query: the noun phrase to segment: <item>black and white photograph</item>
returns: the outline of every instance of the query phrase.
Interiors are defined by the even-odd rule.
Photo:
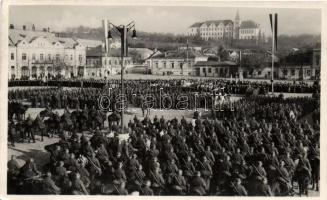
[[[1,67],[1,79],[7,82],[6,91],[2,97],[6,110],[7,121],[1,122],[8,132],[4,134],[6,150],[2,161],[6,163],[6,185],[2,186],[10,199],[10,195],[101,195],[168,196],[207,196],[306,197],[320,197],[324,182],[320,182],[320,123],[322,66],[322,38],[323,26],[322,9],[318,7],[265,6],[246,4],[175,4],[121,5],[117,4],[91,5],[81,4],[77,1],[69,5],[15,4],[7,6],[8,22],[5,31],[9,33],[4,43],[7,51],[1,51],[1,58],[7,59],[7,65]]]

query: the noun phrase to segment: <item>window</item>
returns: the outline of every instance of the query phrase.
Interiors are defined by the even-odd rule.
[[[48,60],[51,60],[51,54],[48,54]]]
[[[292,69],[291,71],[291,75],[294,76],[295,76],[295,69]]]
[[[22,53],[22,60],[26,60],[27,58],[27,57],[26,53]]]
[[[108,60],[104,59],[104,65],[107,65],[107,61]]]
[[[44,59],[44,55],[42,54],[40,54],[40,60],[42,61]]]
[[[183,63],[180,63],[180,69],[184,68],[183,67]]]
[[[174,66],[174,62],[171,63],[171,67],[173,70]]]
[[[11,60],[12,60],[16,59],[14,57],[14,53],[11,53]]]
[[[157,69],[158,67],[158,62],[155,62],[155,65]]]
[[[34,53],[32,55],[32,60],[35,60],[35,56],[36,57]]]
[[[70,60],[73,60],[73,55],[71,53],[70,58]]]
[[[215,73],[217,73],[218,75],[219,71],[218,73],[218,68],[215,68]]]
[[[289,70],[285,69],[284,68],[283,73],[286,77],[288,75],[288,71]]]
[[[206,73],[206,68],[203,68],[203,73]]]
[[[258,71],[258,75],[261,75],[262,72],[260,71]]]
[[[212,69],[210,68],[208,68],[208,73],[212,73]]]
[[[163,62],[163,65],[165,69],[166,67],[166,62]]]
[[[82,55],[79,55],[79,62],[81,63],[83,59]]]
[[[111,64],[111,60],[109,58],[108,62],[110,66]]]
[[[56,61],[59,61],[60,57],[60,54],[56,54]]]
[[[309,68],[307,71],[307,76],[311,76],[311,70]]]

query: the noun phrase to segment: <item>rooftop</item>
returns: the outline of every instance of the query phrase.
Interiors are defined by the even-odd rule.
[[[203,25],[204,24],[206,24],[208,26],[212,24],[215,24],[213,25],[217,26],[221,23],[224,23],[222,24],[226,25],[230,23],[234,24],[233,23],[233,21],[231,20],[209,20],[202,22],[198,22],[191,25],[190,28],[195,27],[199,27]]]
[[[15,46],[20,42],[24,40],[28,43],[32,43],[34,41],[39,38],[42,38],[46,40],[51,44],[56,44],[54,43],[58,42],[61,44],[66,48],[73,48],[78,44],[80,44],[78,42],[71,38],[58,37],[53,33],[45,31],[37,31],[27,30],[13,29],[9,29],[9,45],[11,46]]]
[[[211,66],[213,67],[224,66],[228,65],[226,66],[236,66],[236,63],[231,61],[224,61],[220,62],[214,61],[200,61],[196,62],[194,66]]]
[[[201,57],[204,56],[200,53],[195,51],[189,51],[187,54],[187,51],[169,51],[171,52],[167,52],[159,54],[152,56],[152,58],[157,59],[163,58],[166,59],[177,59],[179,58],[184,59],[188,57],[189,58]]]
[[[242,21],[240,27],[242,29],[243,29],[258,28],[259,26],[260,25],[251,20],[245,20],[247,21]]]

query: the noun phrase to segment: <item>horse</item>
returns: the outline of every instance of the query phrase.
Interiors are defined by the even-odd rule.
[[[26,105],[21,104],[23,103],[14,102],[10,102],[8,106],[8,118],[11,119],[15,116],[19,121],[25,119],[25,114],[28,108],[28,106]]]

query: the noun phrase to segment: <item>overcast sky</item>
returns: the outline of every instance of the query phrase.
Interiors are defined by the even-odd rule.
[[[126,24],[133,20],[136,24],[136,29],[149,32],[160,32],[180,34],[186,32],[188,26],[196,22],[207,20],[226,19],[234,20],[237,8],[205,7],[167,7],[145,6],[80,6],[11,6],[9,18],[9,22],[19,26],[35,24],[36,28],[50,27],[51,30],[58,31],[62,31],[69,27],[74,27],[82,25],[92,27],[98,27],[102,26],[101,19],[108,19],[115,24]],[[239,8],[240,18],[244,20],[250,19],[255,21],[261,25],[266,35],[270,35],[270,27],[268,13],[278,13],[279,17],[279,34],[297,35],[306,33],[311,34],[319,34],[321,31],[321,14],[320,10],[314,9],[278,9],[256,8]]]

